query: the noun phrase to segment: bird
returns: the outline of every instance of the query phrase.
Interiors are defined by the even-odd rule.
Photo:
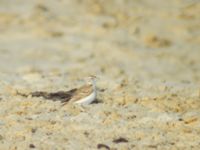
[[[31,93],[31,96],[34,97],[43,97],[43,98],[55,101],[59,101],[65,105],[68,103],[71,103],[85,105],[91,104],[94,100],[95,101],[97,95],[96,82],[97,77],[93,75],[92,75],[87,78],[87,83],[84,85],[78,88],[75,88],[68,91],[61,91],[49,93],[48,92],[38,91]]]

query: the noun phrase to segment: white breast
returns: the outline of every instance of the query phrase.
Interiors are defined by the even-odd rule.
[[[92,90],[94,91],[89,95],[88,96],[81,99],[75,102],[77,104],[81,104],[85,105],[89,104],[95,100],[96,98],[96,90]]]

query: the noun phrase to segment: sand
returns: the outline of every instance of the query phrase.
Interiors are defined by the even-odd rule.
[[[165,150],[178,149],[200,149],[200,43],[200,2],[196,0],[116,0],[61,0],[57,1],[49,0],[14,0],[0,0],[0,135],[0,150],[25,150],[29,149],[48,150],[88,150],[103,149],[112,150],[155,149]],[[91,74],[99,77],[97,83],[98,91],[97,102],[87,106],[69,105],[62,106],[60,102],[48,100],[41,97],[32,97],[28,94],[37,91],[55,92],[61,90],[68,90],[85,84],[84,78]],[[19,93],[27,94],[29,97],[25,97]]]

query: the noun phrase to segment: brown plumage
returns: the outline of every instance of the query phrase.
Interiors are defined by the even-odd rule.
[[[79,88],[78,88],[71,98],[71,101],[75,102],[76,101],[88,96],[93,92],[93,89],[91,84],[83,86]]]

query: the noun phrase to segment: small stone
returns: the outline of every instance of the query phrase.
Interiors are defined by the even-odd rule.
[[[98,149],[105,148],[106,150],[110,150],[110,147],[104,144],[98,144],[97,147]]]
[[[116,143],[127,143],[129,141],[125,138],[121,137],[120,138],[114,139],[113,142]]]
[[[35,148],[35,145],[34,144],[30,144],[29,147],[31,148]]]

